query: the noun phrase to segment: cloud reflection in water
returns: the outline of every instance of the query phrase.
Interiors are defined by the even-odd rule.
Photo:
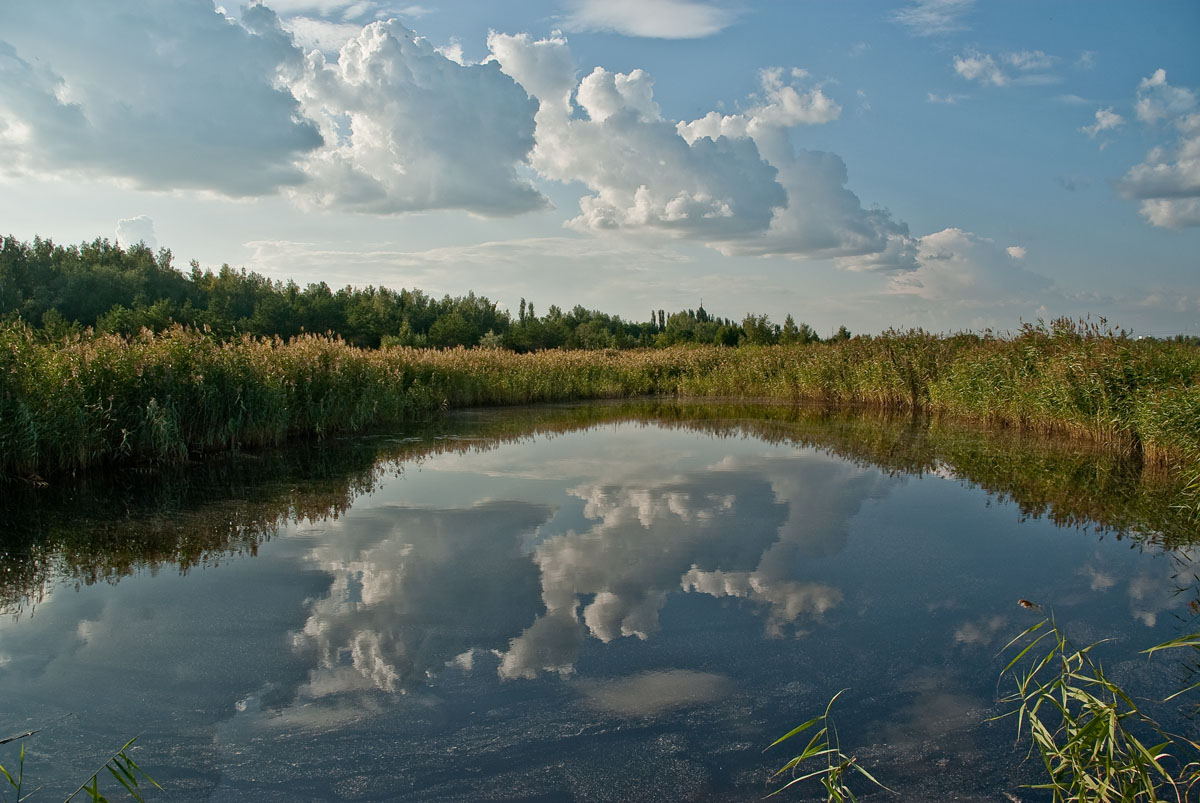
[[[725,458],[687,471],[649,472],[631,466],[624,474],[611,465],[596,473],[600,479],[571,479],[562,505],[581,504],[587,526],[550,533],[553,505],[490,501],[459,509],[382,507],[349,516],[309,558],[334,577],[329,595],[311,602],[309,620],[295,638],[297,649],[315,651],[317,667],[303,693],[310,698],[366,688],[401,693],[425,684],[446,667],[475,672],[480,655],[494,654],[499,679],[536,678],[541,672],[572,675],[588,635],[604,644],[626,637],[648,640],[660,629],[660,614],[673,594],[693,593],[741,599],[762,614],[766,636],[804,635],[807,625],[842,603],[843,593],[830,583],[798,578],[814,560],[837,553],[846,545],[847,525],[865,500],[882,493],[887,480],[876,472],[810,452],[786,452]],[[659,681],[641,678],[642,687]]]

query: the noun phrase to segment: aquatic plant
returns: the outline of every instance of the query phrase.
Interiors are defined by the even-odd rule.
[[[1017,688],[999,701],[1010,710],[989,721],[1017,718],[1018,741],[1030,740],[1029,755],[1036,753],[1042,759],[1044,780],[1028,788],[1050,791],[1054,803],[1156,803],[1167,800],[1192,801],[1200,789],[1200,744],[1163,730],[1122,687],[1109,678],[1093,653],[1103,640],[1078,649],[1068,639],[1051,616],[1019,633],[1000,652],[1020,648],[999,675],[1012,675]],[[818,779],[825,788],[827,802],[857,801],[846,780],[856,773],[885,789],[854,757],[845,755],[829,717],[832,705],[845,689],[832,696],[823,714],[809,720],[773,742],[767,749],[820,725],[802,752],[774,773],[772,779],[789,772],[795,777],[768,797],[809,779]],[[1200,651],[1200,633],[1192,633],[1141,651],[1145,654],[1185,647]],[[1167,702],[1200,687],[1199,682],[1169,695]],[[801,765],[816,759],[817,769],[801,769]],[[1037,604],[1020,599],[1022,607],[1039,608]]]
[[[1002,671],[1001,676],[1012,673],[1017,689],[1000,701],[1013,708],[1003,717],[1016,717],[1019,736],[1028,738],[1044,764],[1044,781],[1031,787],[1050,791],[1054,801],[1160,801],[1168,791],[1176,801],[1194,800],[1193,794],[1200,786],[1200,746],[1181,736],[1166,733],[1124,690],[1109,678],[1092,652],[1102,641],[1078,649],[1071,644],[1051,616],[1032,626],[1010,641],[1005,651],[1026,642]],[[1150,648],[1146,653],[1179,646],[1196,646],[1200,633]]]
[[[852,756],[848,756],[842,751],[836,728],[830,717],[833,703],[847,690],[843,689],[832,696],[827,705],[823,714],[806,721],[772,743],[767,749],[774,747],[819,725],[802,751],[773,773],[772,779],[790,773],[792,777],[786,784],[770,793],[768,797],[779,794],[793,786],[815,778],[824,786],[827,803],[855,803],[858,799],[849,786],[849,781],[857,775],[868,780],[877,787],[892,791],[878,781]],[[807,769],[806,765],[811,766],[816,765],[818,769]]]
[[[68,802],[83,794],[94,803],[108,803],[108,799],[100,792],[100,777],[106,770],[134,800],[143,803],[142,782],[162,790],[161,786],[138,765],[128,753],[137,740],[136,736],[107,758],[87,779],[64,799]],[[21,743],[15,775],[0,764],[0,774],[14,792],[14,803],[29,799],[38,789],[24,793],[25,783],[25,746]],[[37,730],[7,739],[0,740],[0,744],[23,739],[35,735]],[[8,801],[7,793],[2,799]]]

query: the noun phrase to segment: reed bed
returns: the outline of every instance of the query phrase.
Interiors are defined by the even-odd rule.
[[[1137,340],[1089,325],[1060,321],[1050,326],[1029,326],[1010,338],[970,334],[936,336],[916,329],[820,345],[667,348],[627,351],[549,351],[521,354],[499,349],[358,349],[334,337],[307,335],[287,341],[249,337],[223,342],[200,330],[180,328],[130,337],[88,334],[45,345],[22,323],[0,324],[0,471],[9,476],[34,477],[116,463],[172,463],[215,451],[275,444],[296,436],[322,436],[427,419],[448,408],[652,395],[814,401],[918,411],[1123,445],[1152,462],[1200,476],[1200,348],[1183,343]]]

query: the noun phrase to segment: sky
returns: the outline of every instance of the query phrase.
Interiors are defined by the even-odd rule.
[[[101,238],[170,248],[178,267],[231,265],[296,283],[419,288],[432,295],[480,293],[514,311],[523,297],[537,308],[584,306],[642,321],[656,309],[704,308],[721,317],[792,315],[826,335],[841,325],[865,334],[895,328],[1015,331],[1024,322],[1089,316],[1143,335],[1200,334],[1200,4],[1192,0],[902,0],[852,3],[829,0],[401,0],[284,0],[243,6],[200,0],[6,0],[0,4],[0,234],[75,243]]]

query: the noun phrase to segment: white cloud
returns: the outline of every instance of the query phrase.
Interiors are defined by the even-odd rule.
[[[975,52],[972,52],[962,56],[956,56],[953,63],[955,71],[959,76],[965,79],[998,86],[1006,85],[1010,79],[1000,68],[992,56]]]
[[[1153,124],[1165,119],[1174,117],[1191,110],[1196,104],[1196,96],[1192,90],[1180,87],[1172,87],[1167,83],[1165,70],[1160,68],[1150,76],[1142,79],[1139,84],[1135,106],[1138,119],[1145,123]]]
[[[82,0],[72,0],[66,9],[45,4],[0,4],[0,172],[82,174],[128,181],[149,189],[200,189],[233,196],[262,196],[287,188],[301,205],[383,214],[450,208],[486,215],[508,215],[544,207],[545,199],[518,173],[533,143],[535,102],[495,65],[467,65],[448,57],[395,21],[360,26],[323,17],[360,16],[359,5],[333,2],[291,3],[290,8],[324,16],[289,18],[286,31],[272,10],[259,4],[242,9],[240,20],[229,19],[203,0],[169,3],[128,3],[119,16]]]
[[[575,0],[566,4],[571,10],[563,22],[568,31],[595,31],[619,33],[630,36],[672,39],[702,38],[718,33],[733,23],[737,16],[736,12],[710,3],[697,2],[693,0]]]
[[[760,74],[761,91],[744,113],[725,115],[713,112],[695,121],[674,123],[663,118],[653,96],[653,79],[641,69],[623,75],[598,68],[577,82],[567,43],[560,37],[534,41],[527,35],[492,34],[488,40],[494,59],[540,101],[535,145],[529,162],[542,176],[563,182],[582,181],[592,192],[580,200],[581,214],[567,223],[571,228],[594,233],[612,232],[694,239],[727,254],[780,254],[799,257],[842,257],[885,253],[890,237],[908,232],[881,210],[864,210],[857,197],[846,188],[845,164],[834,154],[793,150],[786,131],[795,125],[824,123],[837,119],[842,108],[800,70],[767,69]]]
[[[1065,93],[1057,96],[1053,99],[1066,105],[1087,105],[1091,103],[1088,99],[1079,95],[1072,93]]]
[[[1165,70],[1159,69],[1151,76],[1142,80],[1138,89],[1136,106],[1138,118],[1148,124],[1155,125],[1163,121],[1171,122],[1178,136],[1171,145],[1152,148],[1141,164],[1133,166],[1117,184],[1124,197],[1140,200],[1140,212],[1153,226],[1176,229],[1200,226],[1200,112],[1195,111],[1196,97],[1192,90],[1168,85]]]
[[[336,21],[358,22],[360,27],[365,22],[397,15],[404,17],[413,18],[431,13],[429,9],[418,5],[399,8],[392,4],[381,0],[272,0],[267,4],[284,16],[297,15],[315,17]]]
[[[1163,228],[1180,229],[1200,226],[1200,199],[1196,198],[1173,199],[1158,198],[1143,200],[1140,204],[1139,211],[1152,225]]]
[[[1086,50],[1081,52],[1074,65],[1076,69],[1085,70],[1090,70],[1095,68],[1098,63],[1098,54],[1094,51]]]
[[[914,34],[920,36],[929,36],[957,32],[967,28],[962,18],[974,7],[974,0],[916,0],[912,4],[896,11],[891,18],[905,26]]]
[[[1004,61],[1015,69],[1026,72],[1051,69],[1058,59],[1039,50],[1037,51],[1018,51],[1005,54]]]
[[[335,63],[328,63],[322,53],[308,53],[303,73],[291,85],[304,113],[317,121],[327,145],[307,157],[302,164],[311,181],[293,191],[295,199],[315,206],[381,214],[445,208],[461,209],[485,215],[509,215],[543,207],[545,199],[515,171],[533,146],[533,100],[494,64],[467,65],[455,63],[395,20],[369,24],[343,46]]]
[[[949,93],[940,96],[932,92],[927,92],[927,102],[934,104],[955,105],[963,100],[969,99],[970,95]]]
[[[1022,246],[1000,247],[993,241],[955,227],[919,238],[916,258],[920,267],[915,271],[892,278],[889,292],[898,295],[912,295],[925,300],[965,306],[989,306],[1006,303],[1035,301],[1044,298],[1052,283],[1048,280],[1017,264],[1025,259],[1026,251]]]
[[[699,137],[717,138],[724,135],[733,138],[769,136],[775,129],[804,124],[823,124],[839,119],[841,106],[825,95],[820,87],[807,88],[797,84],[807,78],[807,71],[794,68],[786,76],[782,68],[770,68],[760,71],[760,84],[763,90],[761,102],[744,113],[724,116],[714,112],[689,123],[680,123],[676,128],[687,141],[693,142]]]
[[[1098,109],[1095,113],[1095,123],[1089,126],[1083,126],[1079,130],[1087,135],[1091,138],[1095,138],[1100,132],[1114,129],[1124,124],[1125,120],[1119,113],[1115,113],[1112,107]]]
[[[986,85],[1005,86],[1012,84],[1028,85],[1054,83],[1058,78],[1047,72],[1059,59],[1040,51],[1019,51],[1003,53],[999,57],[973,50],[954,58],[953,64],[956,74],[965,79]]]
[[[107,5],[79,0],[56,3],[0,3],[0,162],[11,171],[82,173],[126,179],[144,188],[162,189],[183,187],[210,190],[230,195],[259,195],[301,182],[304,178],[293,162],[322,143],[317,127],[299,118],[296,100],[278,85],[281,69],[296,65],[300,57],[268,8],[246,8],[241,24],[233,23],[207,2],[162,3],[130,0],[117,15]]]
[[[565,40],[558,38],[534,42],[527,36],[489,35],[489,48],[502,67],[541,101],[537,116],[537,141],[529,162],[542,176],[564,182],[581,181],[594,192],[580,199],[581,214],[567,225],[584,231],[643,231],[698,239],[735,236],[766,229],[774,209],[787,201],[775,178],[776,170],[762,159],[753,142],[747,139],[702,139],[691,144],[678,134],[674,124],[662,118],[653,99],[653,79],[641,70],[616,75],[598,67],[576,85],[574,71]],[[585,117],[578,116],[570,95],[577,86],[576,100]]]
[[[296,16],[281,20],[283,28],[291,33],[297,45],[307,50],[318,50],[327,54],[336,54],[344,44],[360,33],[362,26],[355,23],[333,22],[317,18]]]
[[[115,239],[118,244],[126,248],[137,243],[142,242],[152,250],[156,250],[158,246],[153,222],[151,218],[145,215],[139,215],[131,218],[121,219],[116,224]]]

